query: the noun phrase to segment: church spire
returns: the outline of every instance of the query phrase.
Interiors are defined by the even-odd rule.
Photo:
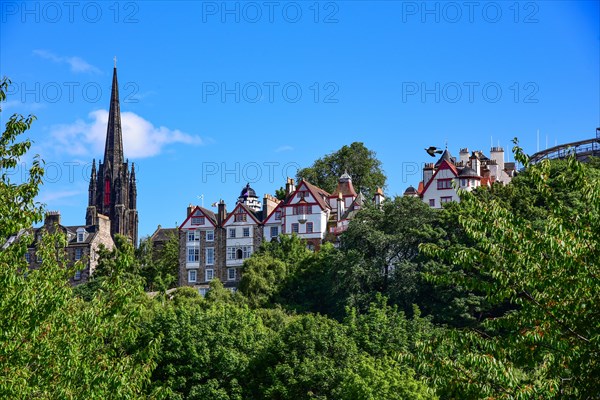
[[[120,109],[118,88],[116,62],[113,73],[113,75],[109,116],[107,130],[104,159],[105,163],[110,163],[116,173],[120,168],[124,162],[121,124]]]

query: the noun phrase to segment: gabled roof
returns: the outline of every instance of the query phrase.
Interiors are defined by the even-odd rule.
[[[424,187],[422,191],[420,192],[421,194],[425,193],[439,172],[443,170],[448,169],[452,171],[455,177],[459,174],[455,166],[443,159],[438,169],[435,172],[431,178]]]
[[[261,223],[260,218],[261,218],[260,214],[263,212],[255,213],[242,203],[237,203],[231,213],[229,213],[225,220],[224,220],[222,224],[224,227],[231,217],[232,218],[236,213],[236,209],[240,208],[246,212],[256,223],[258,225],[262,224]]]
[[[300,187],[304,184],[309,191],[323,210],[331,208],[328,203],[327,198],[331,196],[328,192],[316,186],[309,183],[308,181],[302,180],[299,184],[295,192],[289,197],[292,198],[298,192]]]
[[[277,205],[265,219],[263,220],[263,224],[267,224],[271,218],[271,217],[275,215],[276,211],[281,211],[281,209],[285,204],[285,202],[284,201],[280,201]]]
[[[178,229],[182,229],[185,224],[192,218],[196,212],[197,211],[201,211],[201,212],[211,223],[215,228],[217,225],[217,220],[215,215],[212,211],[205,208],[204,207],[196,206],[184,221],[179,227]]]

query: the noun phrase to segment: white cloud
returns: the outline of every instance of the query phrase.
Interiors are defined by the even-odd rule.
[[[200,145],[204,142],[200,137],[187,134],[178,130],[173,130],[163,126],[157,127],[143,118],[132,112],[123,112],[121,117],[123,141],[125,157],[130,158],[142,158],[154,156],[161,153],[162,148],[170,144],[180,143],[192,145]],[[97,110],[88,114],[92,122],[86,122],[82,120],[78,120],[70,124],[57,125],[51,128],[51,136],[55,147],[57,151],[79,156],[103,155],[108,119],[108,110]]]
[[[292,151],[294,148],[292,146],[288,145],[285,145],[281,146],[276,149],[275,148],[275,152],[279,152]]]
[[[65,190],[67,191],[50,191],[41,193],[36,200],[41,203],[46,204],[52,202],[56,202],[68,198],[81,195],[85,192],[79,191]]]
[[[81,58],[76,56],[59,56],[53,53],[46,50],[34,50],[33,54],[42,58],[61,64],[65,63],[69,65],[72,72],[79,73],[81,72],[86,73],[88,72],[93,73],[100,73],[100,70],[96,67],[90,64]]]

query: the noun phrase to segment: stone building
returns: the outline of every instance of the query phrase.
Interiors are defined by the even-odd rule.
[[[101,245],[110,250],[115,246],[111,234],[111,224],[108,217],[100,214],[98,214],[94,225],[65,226],[61,224],[60,213],[56,211],[51,211],[46,214],[43,226],[39,228],[33,228],[30,232],[33,238],[33,242],[29,245],[25,256],[26,260],[31,268],[39,268],[43,260],[37,254],[37,245],[45,231],[52,232],[61,231],[67,238],[67,246],[65,249],[66,257],[69,266],[74,265],[77,261],[81,262],[82,268],[76,271],[70,279],[71,283],[75,285],[86,282],[93,273],[98,263],[98,251]]]
[[[136,247],[138,240],[137,190],[134,164],[129,169],[129,162],[124,160],[122,131],[116,65],[114,65],[111,96],[104,155],[104,161],[100,160],[97,170],[94,158],[90,180],[88,205],[86,213],[86,225],[95,225],[100,214],[107,215],[111,222],[111,233],[114,239],[114,234],[120,234],[129,238]]]
[[[204,295],[208,289],[210,281],[216,278],[222,281],[225,287],[235,291],[241,278],[241,269],[245,260],[258,250],[262,242],[277,240],[281,234],[295,234],[304,240],[309,249],[317,251],[324,242],[329,241],[339,245],[339,237],[347,228],[349,222],[362,207],[365,200],[363,194],[355,192],[350,175],[346,173],[339,178],[337,189],[332,194],[304,180],[295,185],[294,179],[288,178],[286,185],[284,201],[266,193],[262,202],[248,183],[242,190],[233,209],[227,213],[225,202],[221,200],[217,205],[218,209],[217,214],[200,206],[188,206],[186,220],[179,226],[180,250],[180,263],[179,286],[194,286]],[[374,198],[375,204],[380,204],[385,198],[380,188]]]

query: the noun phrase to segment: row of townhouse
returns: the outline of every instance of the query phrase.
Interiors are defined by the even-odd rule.
[[[294,179],[288,178],[286,185],[285,200],[279,200],[270,195],[265,195],[261,204],[255,192],[249,184],[244,187],[233,209],[227,213],[226,204],[221,200],[217,205],[217,213],[200,206],[187,206],[187,219],[179,226],[180,254],[179,286],[195,286],[203,295],[207,291],[211,280],[217,278],[230,290],[235,291],[240,280],[242,263],[257,250],[263,241],[277,240],[280,235],[295,234],[304,240],[309,249],[318,250],[323,242],[328,241],[338,244],[340,234],[346,230],[349,222],[364,203],[364,195],[355,192],[350,175],[345,173],[339,178],[336,190],[332,194],[302,179],[296,187]],[[378,204],[384,200],[383,192],[380,188],[374,196],[374,201]],[[154,235],[160,235],[160,228]]]

